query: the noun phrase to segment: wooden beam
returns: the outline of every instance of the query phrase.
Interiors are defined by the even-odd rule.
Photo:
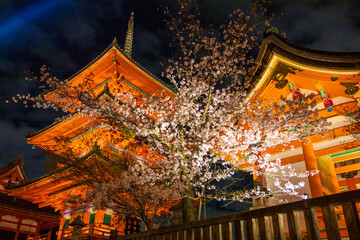
[[[337,174],[338,174],[354,171],[360,170],[360,163],[355,163],[357,164],[348,165],[341,167],[335,168],[336,175]]]
[[[318,157],[331,154],[334,153],[341,152],[345,150],[345,148],[344,144],[339,144],[341,145],[334,146],[332,147],[319,150],[316,150],[315,152],[315,156]],[[359,141],[355,141],[350,144],[360,145],[360,139]]]
[[[302,161],[304,161],[304,155],[302,154],[300,155],[299,155],[287,158],[283,158],[281,159],[281,163],[282,165],[291,164]]]
[[[360,153],[358,152],[354,153],[353,153],[342,156],[337,157],[333,157],[329,158],[332,159],[333,163],[341,162],[353,159],[358,158],[360,157]]]

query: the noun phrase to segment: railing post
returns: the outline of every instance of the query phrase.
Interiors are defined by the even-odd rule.
[[[210,230],[210,226],[205,226],[203,229],[203,239],[206,240],[211,240],[211,235],[209,234],[211,234]]]
[[[266,233],[265,218],[264,216],[260,217],[259,216],[257,223],[258,221],[258,230],[260,239],[265,239],[263,240],[267,239]]]
[[[286,213],[287,217],[289,230],[290,238],[291,239],[302,240],[300,227],[299,223],[298,212],[296,212],[291,210]]]
[[[218,239],[220,239],[219,232],[219,226],[217,223],[216,225],[212,225],[212,238],[213,240]]]
[[[323,218],[327,235],[327,238],[330,240],[336,240],[341,239],[339,230],[335,213],[334,208],[332,205],[328,205],[321,208],[323,214]]]
[[[199,227],[200,228],[195,228],[194,231],[194,238],[195,240],[200,239],[201,239],[201,228]]]
[[[350,239],[353,240],[355,240],[360,239],[360,223],[357,208],[355,203],[353,202],[347,202],[342,204],[343,211],[345,218],[346,224]]]
[[[265,216],[265,225],[266,229],[267,237],[268,240],[274,240],[273,231],[273,230],[271,226],[271,217],[269,216]]]
[[[170,240],[170,233],[164,233],[162,236],[162,240]]]
[[[162,234],[157,234],[156,236],[156,240],[164,240],[164,235]]]
[[[269,218],[267,216],[263,216],[258,218],[258,222],[259,238],[262,239],[272,239],[272,234],[270,226]]]
[[[306,226],[307,232],[307,236],[309,240],[320,240],[320,233],[317,218],[316,214],[316,210],[313,208],[309,208],[304,210],[304,215]]]
[[[246,232],[247,240],[254,240],[253,222],[251,218],[250,219],[246,219]]]
[[[178,240],[177,236],[177,232],[175,231],[176,232],[171,232],[170,235],[171,240]]]
[[[180,230],[182,231],[179,231],[178,235],[178,239],[180,240],[184,240],[184,230]]]
[[[221,224],[222,240],[230,240],[232,237],[231,231],[230,222],[225,223]]]
[[[193,238],[193,233],[192,228],[190,229],[186,229],[186,240],[192,240]]]
[[[235,239],[238,240],[244,240],[245,238],[244,234],[243,221],[235,221],[234,223],[234,227]]]
[[[283,215],[281,214],[275,214],[273,215],[272,216],[273,227],[274,233],[274,239],[283,240],[285,240],[284,227],[283,219]]]

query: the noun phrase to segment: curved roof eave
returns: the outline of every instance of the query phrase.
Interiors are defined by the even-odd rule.
[[[20,155],[13,160],[7,164],[1,167],[0,168],[0,175],[3,175],[9,172],[18,167],[20,175],[22,175],[23,179],[23,180],[27,181],[28,179],[24,171],[23,166],[24,162],[23,161],[23,157],[24,156]]]
[[[293,60],[297,60],[301,63],[305,62],[307,64],[325,68],[327,67],[337,69],[354,69],[354,67],[359,67],[360,61],[360,52],[333,52],[317,50],[296,46],[287,42],[284,38],[274,33],[269,34],[265,35],[261,45],[259,53],[267,44],[267,50],[272,50],[288,58]]]
[[[253,82],[254,87],[260,79],[262,72],[267,68],[267,64],[271,59],[274,53],[278,54],[288,59],[302,64],[319,68],[338,70],[356,70],[360,69],[360,52],[332,52],[317,50],[296,46],[287,42],[287,40],[275,33],[264,34],[256,60],[257,65],[255,66],[253,71],[249,75]],[[251,88],[249,92],[254,91]]]
[[[144,67],[139,63],[132,58],[131,58],[125,53],[123,49],[121,49],[117,42],[116,38],[114,38],[113,42],[101,53],[90,62],[74,74],[67,79],[66,81],[70,81],[82,72],[89,68],[91,66],[95,63],[108,52],[114,47],[127,59],[138,67],[150,77],[171,92],[174,93],[174,90],[172,86],[164,82],[164,81],[157,77],[147,69]]]
[[[102,52],[90,62],[82,68],[65,80],[66,81],[70,81],[97,62],[97,61],[107,53],[114,47],[126,58],[133,63],[144,72],[159,84],[167,89],[170,93],[175,94],[175,92],[174,88],[170,85],[169,85],[159,78],[157,77],[144,67],[136,61],[133,59],[128,57],[118,44],[116,38],[114,38],[113,42]],[[28,141],[34,137],[38,135],[63,122],[64,121],[57,121],[42,129],[34,133],[30,133],[26,135],[26,137]]]

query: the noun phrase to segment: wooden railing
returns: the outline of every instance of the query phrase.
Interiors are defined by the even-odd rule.
[[[118,237],[118,240],[159,240],[221,240],[245,239],[250,240],[257,239],[264,240],[266,239],[285,240],[286,238],[298,240],[303,239],[325,239],[334,240],[342,239],[360,240],[360,224],[358,210],[356,203],[360,201],[360,190],[356,190],[347,192],[300,201],[253,210],[184,224],[172,226],[125,236]],[[342,227],[338,225],[342,222]]]

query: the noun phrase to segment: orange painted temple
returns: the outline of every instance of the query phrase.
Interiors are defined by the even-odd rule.
[[[47,239],[51,239],[51,236],[55,236],[55,231],[53,231],[60,223],[60,213],[49,206],[43,207],[39,207],[38,204],[32,202],[16,196],[11,196],[10,192],[13,187],[28,182],[28,180],[23,170],[23,161],[21,156],[2,167],[0,167],[0,239],[17,239],[22,240],[29,239],[33,236],[39,236],[40,232]]]
[[[330,134],[313,136],[305,142],[295,141],[285,146],[279,146],[268,150],[273,159],[282,158],[282,164],[290,163],[298,170],[320,170],[319,174],[309,177],[300,193],[305,194],[312,198],[360,189],[360,139],[354,134],[360,130],[357,124],[360,111],[360,93],[359,89],[360,75],[360,53],[337,53],[317,51],[294,46],[277,33],[266,32],[256,60],[261,63],[251,74],[253,85],[249,98],[256,96],[264,99],[297,98],[301,94],[316,93],[319,100],[317,107],[320,111],[320,115],[327,118],[332,124],[328,130]],[[112,223],[114,217],[111,208],[94,212],[91,206],[81,206],[71,209],[63,209],[63,201],[70,195],[85,191],[83,186],[76,185],[70,180],[54,182],[52,174],[30,181],[24,176],[21,163],[0,167],[0,212],[1,216],[0,229],[14,232],[16,240],[20,234],[30,233],[34,236],[40,232],[40,226],[47,230],[58,225],[57,239],[71,239],[71,222],[79,215],[86,225],[82,230],[84,239],[108,239],[111,230],[116,228],[121,235],[139,231],[139,223],[133,219],[125,219],[116,225]],[[133,33],[133,15],[130,19],[124,49],[119,47],[116,40],[97,57],[86,66],[68,79],[70,84],[76,84],[91,76],[91,91],[99,96],[121,92],[125,88],[149,96],[153,95],[162,90],[171,95],[175,94],[169,86],[145,69],[131,57]],[[89,141],[101,145],[108,138],[117,138],[110,132],[104,133],[93,120],[73,113],[70,120],[57,122],[27,137],[28,143],[48,151],[57,151],[56,137],[68,138],[71,146],[80,155],[85,154],[91,150]],[[1,201],[12,198],[39,206],[36,211],[13,209],[2,204]],[[341,208],[337,208],[336,213],[341,235],[347,236],[346,226]],[[322,217],[321,213],[317,213],[322,238],[327,234],[321,225]],[[262,185],[269,186],[274,183],[263,178]],[[265,204],[271,205],[279,204],[270,198]],[[119,140],[116,147],[123,148],[125,143]],[[300,198],[288,197],[288,201],[298,201]],[[51,208],[56,209],[51,213],[47,212]]]

